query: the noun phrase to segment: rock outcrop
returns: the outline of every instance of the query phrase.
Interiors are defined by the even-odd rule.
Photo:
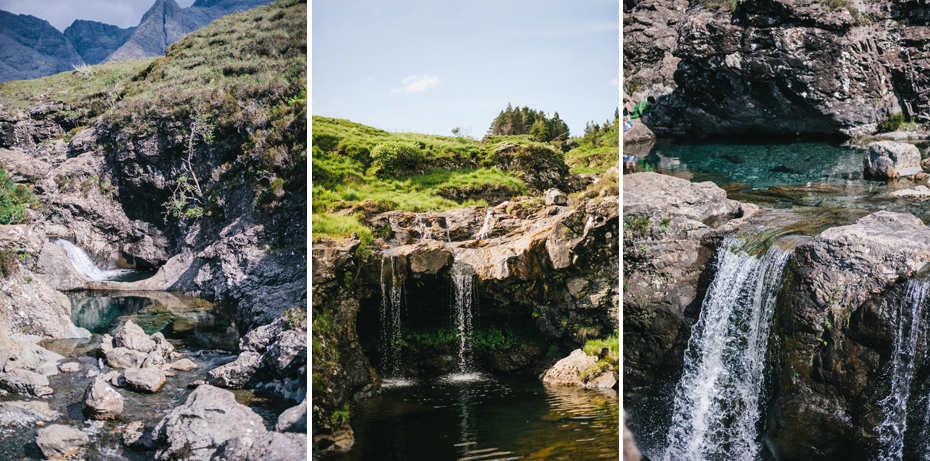
[[[915,119],[926,119],[930,113],[930,79],[915,70],[927,61],[920,50],[927,44],[926,21],[912,2],[873,3],[861,1],[827,3],[791,0],[782,1],[754,0],[740,2],[735,10],[732,3],[690,3],[677,0],[646,0],[624,2],[624,69],[628,74],[625,90],[636,99],[653,94],[658,100],[651,128],[658,134],[744,134],[749,132],[775,134],[818,133],[855,135],[870,134],[891,114],[902,114]]]

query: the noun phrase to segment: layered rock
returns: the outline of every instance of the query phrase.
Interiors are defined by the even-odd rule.
[[[636,99],[649,94],[659,98],[651,128],[659,134],[744,134],[748,132],[777,134],[818,133],[857,135],[873,133],[889,114],[903,113],[912,118],[922,119],[928,117],[930,79],[915,70],[927,60],[922,50],[927,44],[926,21],[918,18],[920,9],[899,1],[886,4],[855,1],[840,4],[791,0],[780,1],[754,0],[741,2],[733,11],[727,2],[690,4],[669,0],[624,2],[624,69],[628,72],[627,91]]]

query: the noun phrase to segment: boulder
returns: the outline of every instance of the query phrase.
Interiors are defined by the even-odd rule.
[[[53,393],[52,387],[50,389],[48,379],[43,375],[23,369],[17,369],[7,373],[0,373],[0,388],[19,394],[28,394],[36,396],[41,396]]]
[[[0,402],[0,426],[12,426],[10,425],[25,426],[35,423],[39,421],[53,421],[61,416],[59,412],[52,410],[47,402],[39,401],[10,401],[8,402]]]
[[[155,351],[151,351],[148,355],[140,367],[145,368],[162,368],[166,363],[165,358],[159,353]]]
[[[156,343],[146,334],[142,328],[136,325],[129,319],[117,333],[114,339],[113,343],[116,348],[123,347],[131,350],[146,353],[146,354],[155,349]]]
[[[233,389],[238,389],[243,387],[255,374],[261,362],[262,355],[252,352],[242,352],[235,361],[228,363],[209,371],[208,376],[210,384],[217,386]]]
[[[682,217],[699,223],[708,224],[742,216],[742,204],[734,200],[727,199],[726,192],[711,182],[693,183],[683,179],[651,172],[625,175],[623,179],[623,216],[646,216],[655,219]]]
[[[106,359],[109,366],[116,368],[133,368],[142,366],[142,365],[148,357],[148,354],[123,347],[116,347],[105,352]]]
[[[161,332],[157,332],[152,334],[150,338],[155,342],[156,346],[154,352],[159,354],[166,358],[170,357],[170,354],[174,352],[174,347],[171,343],[167,341],[163,334]]]
[[[543,374],[543,383],[549,385],[572,386],[602,388],[613,388],[617,383],[617,377],[612,368],[602,371],[598,371],[598,358],[594,356],[589,356],[581,349],[576,349],[567,357],[559,361]]]
[[[307,432],[307,401],[305,398],[301,404],[286,410],[278,416],[278,420],[275,427],[275,431],[282,432]]]
[[[38,429],[36,437],[36,443],[46,458],[55,459],[64,459],[75,455],[81,451],[82,447],[90,442],[90,436],[87,434],[73,427],[64,425],[52,425],[47,427]]]
[[[103,378],[97,376],[87,388],[84,394],[83,399],[82,413],[88,418],[100,420],[111,419],[121,414],[123,410],[123,398],[121,394],[110,386]]]
[[[863,155],[864,172],[866,177],[876,179],[891,179],[901,176],[912,176],[923,171],[920,165],[921,157],[918,148],[912,144],[900,143],[889,141],[880,141],[871,144]]]
[[[174,459],[182,452],[187,460],[207,461],[224,442],[239,436],[256,436],[266,431],[261,417],[245,406],[237,403],[232,392],[208,385],[201,385],[189,395],[184,404],[173,409],[157,424],[153,432],[153,438],[159,447],[155,457],[160,460]]]
[[[156,392],[166,383],[166,377],[164,372],[159,368],[150,367],[148,368],[127,368],[123,373],[123,377],[130,388],[137,391],[152,393]]]
[[[294,330],[288,330],[279,335],[277,339],[268,349],[266,355],[266,362],[272,366],[279,374],[285,374],[290,371],[293,371],[307,364],[307,336],[305,332],[301,332]]]
[[[550,189],[545,192],[545,204],[548,206],[556,205],[554,206],[563,206],[567,205],[568,201],[568,197],[564,193],[557,189]]]
[[[215,454],[211,457],[209,461],[287,461],[303,459],[307,456],[307,433],[290,433],[266,432],[258,434],[238,437],[228,440],[219,447]]]

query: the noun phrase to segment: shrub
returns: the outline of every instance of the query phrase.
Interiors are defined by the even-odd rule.
[[[879,124],[878,129],[880,133],[886,133],[896,131],[905,123],[904,115],[899,113],[900,114],[889,114],[885,121]]]
[[[380,144],[373,149],[371,153],[372,163],[372,169],[371,173],[380,178],[386,178],[394,176],[402,169],[412,167],[423,160],[424,156],[418,145],[412,142],[402,141],[392,141],[386,143]]]

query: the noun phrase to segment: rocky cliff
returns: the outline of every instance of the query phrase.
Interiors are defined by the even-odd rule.
[[[688,1],[677,0],[624,1],[624,67],[626,92],[637,100],[650,94],[658,98],[656,114],[650,126],[658,136],[690,133],[735,135],[748,133],[861,135],[872,133],[891,114],[902,114],[911,119],[925,122],[930,116],[930,80],[916,69],[925,68],[927,39],[927,6],[910,1],[872,2],[857,0],[838,2],[818,2],[803,0]]]
[[[71,70],[73,65],[78,66],[84,63],[81,57],[67,37],[44,20],[27,15],[16,15],[0,10],[0,82],[12,80],[31,79]]]

